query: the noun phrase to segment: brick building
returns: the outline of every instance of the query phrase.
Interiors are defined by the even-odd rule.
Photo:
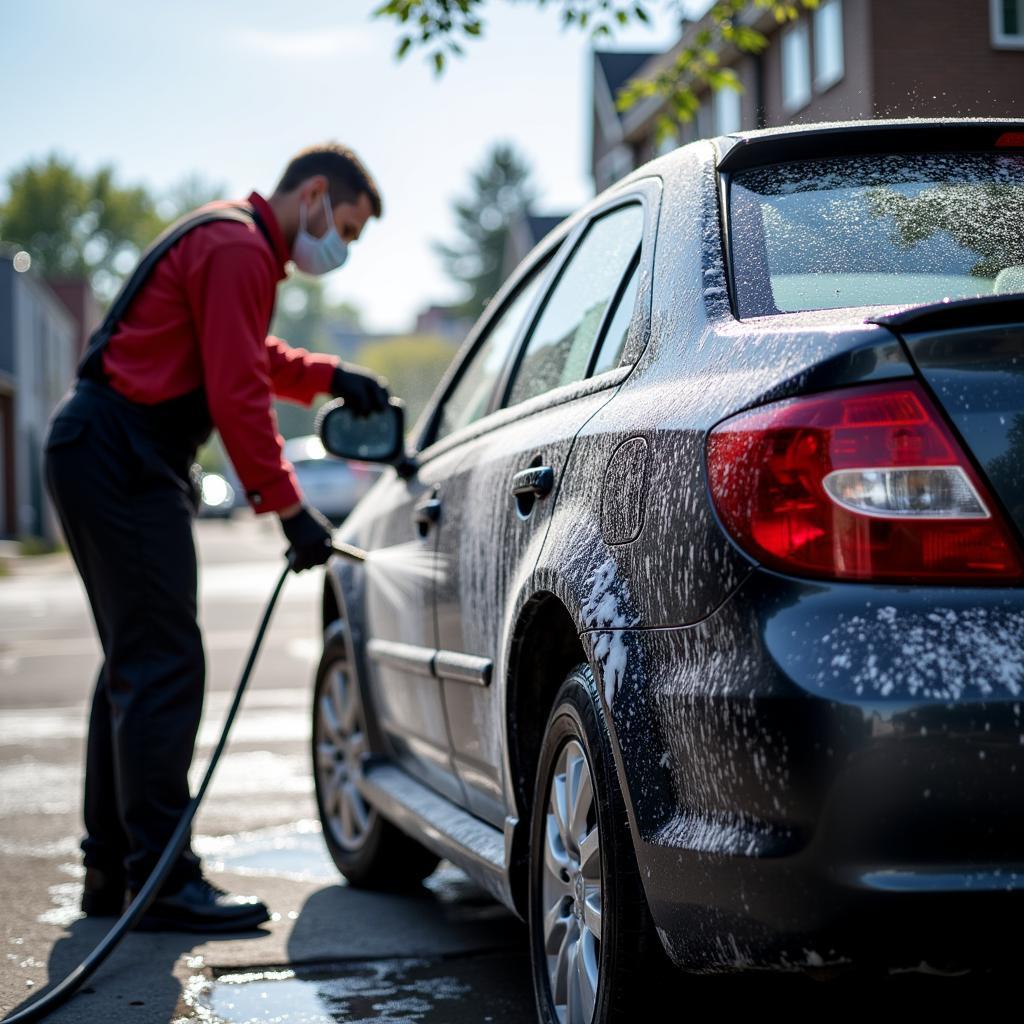
[[[655,97],[622,112],[615,111],[614,96],[629,78],[648,76],[674,59],[706,22],[685,23],[678,44],[665,54],[595,53],[593,62],[591,171],[598,191],[654,156],[681,143],[733,131],[793,123],[878,117],[923,116],[1024,116],[1024,0],[821,0],[819,7],[780,27],[768,13],[750,10],[748,18],[770,41],[762,54],[753,57],[728,48],[720,54],[721,64],[735,71],[743,87],[742,94],[728,89],[702,96],[696,119],[684,127],[679,138],[655,143],[655,123],[663,104]]]

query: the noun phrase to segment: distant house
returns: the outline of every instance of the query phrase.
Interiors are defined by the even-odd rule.
[[[638,62],[639,53],[594,53],[593,67],[591,171],[598,192],[664,150],[695,139],[749,129],[801,122],[904,116],[1024,116],[1024,0],[822,0],[818,7],[781,26],[767,12],[750,9],[746,18],[768,38],[768,46],[760,56],[746,55],[728,47],[719,54],[721,65],[735,70],[744,92],[725,89],[703,95],[696,119],[683,127],[679,137],[656,142],[655,124],[664,107],[659,97],[644,100],[617,114],[611,101],[624,79],[649,76],[670,63],[708,22],[685,23],[678,43],[669,51]]]
[[[42,474],[42,447],[49,416],[72,379],[78,358],[80,328],[72,315],[43,279],[30,270],[22,254],[0,253],[0,537],[36,536],[52,541],[58,538],[57,526],[44,489]]]
[[[527,212],[513,219],[507,232],[502,260],[501,279],[505,279],[531,250],[542,239],[562,221],[569,214],[539,215]]]
[[[616,96],[629,80],[636,77],[654,60],[662,56],[652,51],[598,51],[593,54],[591,91],[592,96],[591,151],[591,166],[597,192],[629,173],[638,164],[635,145],[627,138],[623,112],[616,109]]]
[[[419,335],[436,335],[457,344],[461,343],[468,333],[473,322],[470,318],[459,312],[458,307],[433,303],[417,314],[415,323],[414,332]]]

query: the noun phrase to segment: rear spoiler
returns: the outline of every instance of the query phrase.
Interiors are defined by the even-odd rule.
[[[796,160],[877,154],[965,151],[1024,150],[1024,120],[995,118],[982,120],[952,120],[934,119],[867,121],[804,126],[794,129],[766,130],[722,137],[715,141],[719,152],[718,171],[730,173],[740,169]]]
[[[877,324],[892,328],[900,332],[907,330],[924,331],[986,326],[1013,323],[1024,323],[1024,293],[1002,295],[992,295],[944,301],[925,305],[912,306],[868,318],[864,322]]]

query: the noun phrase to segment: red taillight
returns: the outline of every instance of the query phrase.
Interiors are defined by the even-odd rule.
[[[779,402],[733,417],[711,430],[707,451],[709,484],[714,504],[727,530],[743,548],[764,565],[797,574],[855,580],[985,583],[1021,581],[1024,570],[1017,546],[984,486],[921,387],[913,381],[844,390]]]

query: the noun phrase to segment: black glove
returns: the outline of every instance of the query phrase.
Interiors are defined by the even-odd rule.
[[[291,518],[281,520],[282,528],[290,545],[286,554],[292,570],[298,572],[326,563],[332,552],[331,546],[333,535],[333,528],[330,522],[317,510],[304,507]]]
[[[346,405],[358,416],[365,416],[371,413],[384,411],[388,404],[389,396],[385,381],[368,372],[343,364],[334,370],[331,386],[331,394],[335,397],[343,399]]]

